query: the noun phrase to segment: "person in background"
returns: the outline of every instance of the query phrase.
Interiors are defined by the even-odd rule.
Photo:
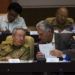
[[[49,24],[54,26],[54,29],[59,31],[60,32],[64,30],[72,31],[73,27],[72,24],[73,26],[74,21],[71,17],[70,19],[69,16],[68,9],[65,7],[61,7],[57,9],[56,16],[51,18],[46,18],[46,22],[47,20]]]
[[[21,28],[27,29],[26,23],[25,22],[23,18],[23,17],[20,16],[21,12],[22,12],[22,8],[21,5],[15,2],[14,2],[10,4],[7,9],[7,14],[5,14],[2,18],[0,22],[0,31],[7,31],[12,32],[14,28],[18,27]]]
[[[25,40],[26,36],[26,31],[22,28],[14,28],[12,32],[11,40],[10,38],[8,41],[2,42],[2,44],[0,44],[0,61],[2,61],[10,59],[14,59],[17,58],[15,59],[26,60],[33,60],[34,56],[34,52],[33,54],[34,50],[35,49],[30,49],[30,46],[25,42],[28,40]]]

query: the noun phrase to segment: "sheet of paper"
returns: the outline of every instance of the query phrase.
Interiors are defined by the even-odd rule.
[[[55,57],[50,55],[50,51],[51,51],[55,49],[55,45],[51,44],[53,43],[50,43],[46,44],[39,44],[40,53],[41,51],[44,55],[45,53],[45,58],[53,57]]]
[[[55,57],[51,58],[46,58],[46,62],[59,62],[59,58]]]
[[[59,58],[58,58],[54,56],[50,55],[50,51],[54,50],[55,49],[55,45],[51,43],[47,43],[49,44],[39,44],[40,53],[41,51],[44,55],[45,53],[46,62],[59,62]]]
[[[38,32],[36,31],[30,31],[30,35],[38,35]]]
[[[20,63],[20,59],[8,59],[8,62],[11,63]]]
[[[35,61],[33,60],[20,60],[22,64],[23,63],[33,63]]]

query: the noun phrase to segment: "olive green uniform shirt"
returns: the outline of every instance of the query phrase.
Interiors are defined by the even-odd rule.
[[[75,21],[71,18],[68,18],[66,19],[64,24],[62,25],[58,23],[57,24],[56,17],[51,17],[53,18],[47,18],[45,19],[49,24],[54,26],[54,29],[62,29],[72,26],[72,25],[74,22]]]
[[[28,60],[32,58],[31,55],[29,46],[24,44],[25,45],[19,46],[18,47],[10,44],[6,45],[2,44],[0,46],[0,60],[6,60],[6,57],[15,58],[19,58],[21,60]]]

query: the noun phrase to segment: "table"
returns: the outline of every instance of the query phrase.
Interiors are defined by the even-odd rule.
[[[75,66],[75,63],[74,62],[70,62],[66,63],[68,62],[62,63],[37,63],[33,62],[35,63],[0,63],[0,72],[75,72],[75,68],[74,70]]]

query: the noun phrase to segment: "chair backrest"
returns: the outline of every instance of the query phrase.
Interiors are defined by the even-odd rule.
[[[66,50],[71,48],[72,43],[71,38],[72,40],[73,33],[55,33],[55,47],[60,50]]]

